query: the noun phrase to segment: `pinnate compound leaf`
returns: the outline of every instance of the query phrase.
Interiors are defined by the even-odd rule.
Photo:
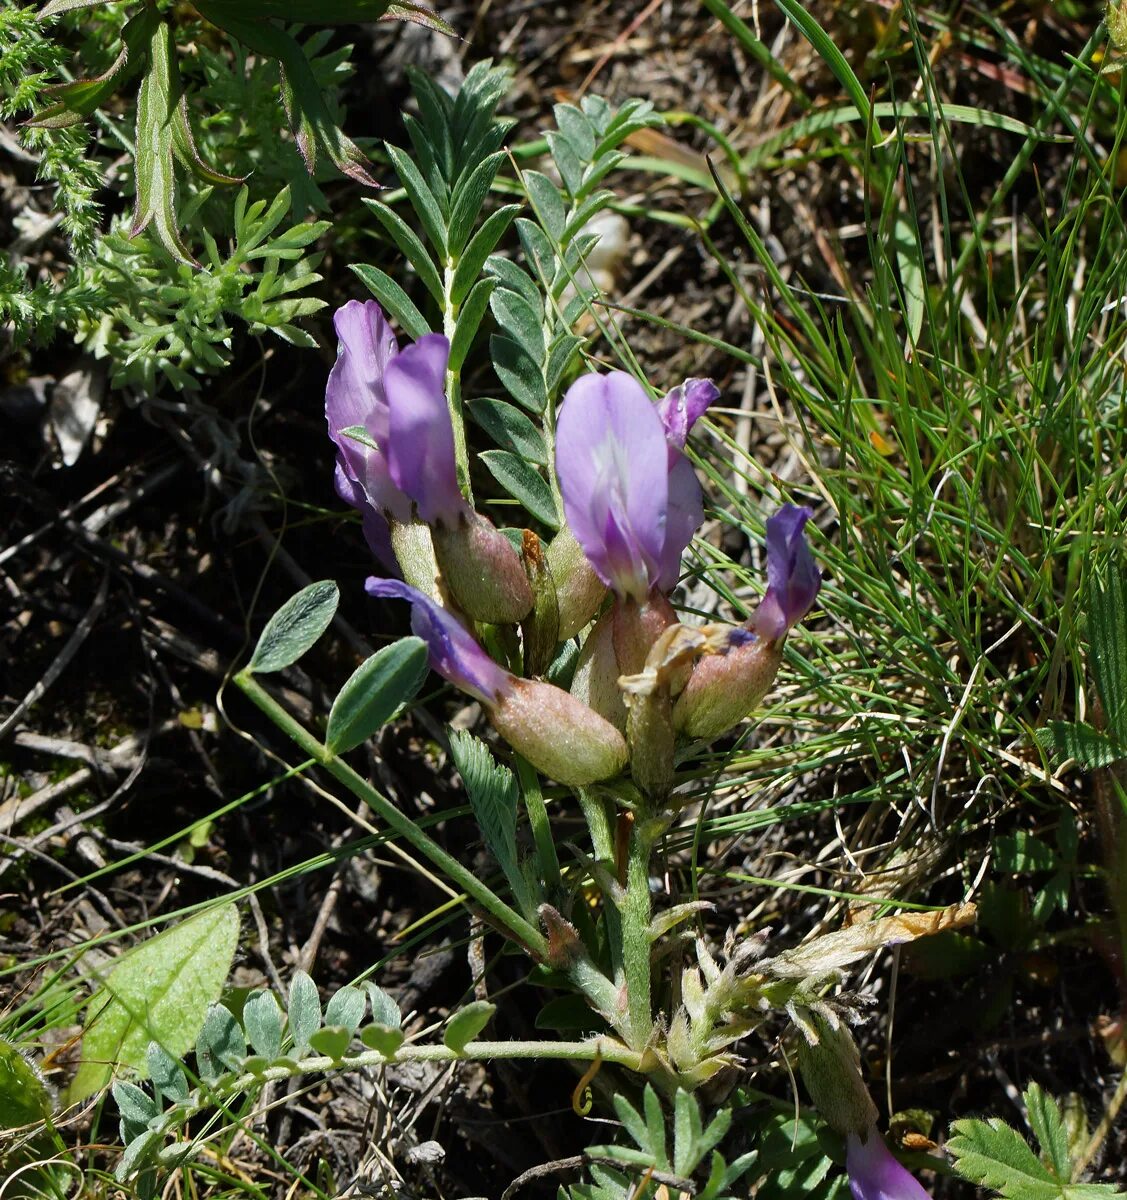
[[[514,406],[500,400],[484,398],[470,401],[468,407],[473,418],[489,435],[498,446],[538,465],[547,465],[547,450],[543,435],[526,415]]]
[[[1055,1099],[1033,1082],[1024,1095],[1029,1123],[1037,1139],[1043,1154],[1058,1179],[1065,1180],[1070,1179],[1071,1169],[1069,1140],[1062,1113]]]
[[[235,950],[239,926],[237,906],[226,903],[206,911],[154,937],[122,956],[105,976],[89,1004],[83,1043],[83,1060],[66,1096],[71,1104],[102,1089],[116,1066],[147,1069],[149,1041],[157,1041],[171,1056],[183,1056],[193,1045],[206,1017],[207,1008],[221,993]]]
[[[9,1042],[0,1037],[0,1130],[9,1130],[46,1119],[52,1114],[54,1106],[50,1092],[42,1080],[36,1067]]]
[[[1127,569],[1119,562],[1110,563],[1104,587],[1093,586],[1090,593],[1088,621],[1092,668],[1111,734],[1122,745],[1127,746]]]
[[[311,584],[301,590],[281,607],[268,622],[257,644],[248,669],[255,674],[281,670],[295,662],[305,654],[327,629],[332,620],[339,602],[339,590],[335,582],[326,580]]]
[[[383,270],[367,264],[352,264],[351,269],[412,339],[418,340],[431,330],[427,320],[402,288]]]
[[[448,1020],[443,1033],[444,1045],[458,1055],[464,1054],[467,1044],[475,1039],[483,1030],[496,1010],[496,1006],[488,1001],[474,1001],[453,1013]]]
[[[508,883],[526,911],[534,905],[528,886],[519,865],[516,836],[519,787],[516,778],[508,768],[497,763],[487,745],[469,732],[452,730],[450,736],[451,753],[466,790],[474,816],[491,853],[501,867]]]
[[[451,344],[449,366],[450,371],[460,371],[476,337],[496,284],[494,278],[486,277],[479,280],[471,290],[464,303],[458,316],[457,324]]]
[[[386,723],[402,706],[416,695],[428,673],[427,651],[424,642],[416,637],[407,637],[377,651],[358,668],[344,685],[332,705],[327,725],[326,746],[332,754],[344,753],[360,745]]]
[[[495,334],[490,337],[490,351],[494,367],[503,385],[516,402],[537,415],[544,411],[548,400],[541,365],[519,343],[508,337]],[[494,292],[494,300],[500,292]]]
[[[276,1059],[281,1051],[283,1028],[283,1015],[276,997],[269,991],[259,989],[246,999],[243,1010],[243,1024],[250,1043],[257,1054],[268,1060]]]
[[[327,1026],[343,1027],[351,1034],[360,1025],[365,1012],[367,1001],[365,994],[361,989],[353,986],[346,986],[341,988],[330,997],[325,1010],[325,1022]]]
[[[322,1025],[322,1012],[317,988],[312,979],[306,972],[300,970],[295,973],[290,986],[289,1009],[290,1030],[294,1044],[293,1053],[299,1057],[308,1046],[311,1036]]]

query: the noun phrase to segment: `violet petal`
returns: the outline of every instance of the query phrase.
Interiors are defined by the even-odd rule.
[[[692,465],[686,457],[678,451],[671,451],[671,457],[676,456],[669,469],[668,484],[668,506],[665,539],[662,551],[661,568],[657,581],[661,590],[668,592],[675,586],[679,578],[682,555],[704,518],[702,490]]]
[[[643,601],[661,572],[669,488],[666,439],[660,417],[639,383],[623,372],[606,375],[590,374],[579,379],[567,392],[560,414],[557,431],[556,463],[567,521],[599,577],[619,594]]]
[[[373,597],[397,598],[406,600],[412,604],[411,628],[427,645],[430,668],[452,684],[490,706],[511,689],[515,678],[489,657],[469,633],[451,614],[415,588],[398,580],[372,578],[365,581],[365,590]]]
[[[656,405],[670,446],[678,450],[683,449],[693,425],[720,395],[719,390],[711,380],[692,377],[673,389]]]
[[[457,479],[453,429],[445,389],[445,376],[450,344],[442,334],[428,334],[403,350],[388,364],[384,382],[389,412],[388,464],[393,482],[416,503],[420,518],[429,525],[440,521],[452,527],[467,509]]]
[[[388,435],[388,413],[384,387],[384,378],[387,367],[397,354],[396,338],[376,301],[349,301],[334,314],[334,326],[338,335],[338,355],[327,382],[325,410],[330,438],[337,447],[339,462],[345,475],[360,486],[373,506],[393,512],[402,519],[409,519],[409,504],[391,480],[384,451]],[[377,448],[365,445],[344,433],[347,428],[361,426]]]
[[[757,633],[766,640],[775,640],[790,630],[813,606],[821,585],[821,576],[804,534],[804,526],[813,514],[809,508],[785,504],[766,523],[768,589],[751,622]]]
[[[847,1169],[853,1200],[930,1200],[929,1194],[918,1181],[895,1159],[876,1130],[871,1128],[865,1143],[854,1133],[847,1137]]]

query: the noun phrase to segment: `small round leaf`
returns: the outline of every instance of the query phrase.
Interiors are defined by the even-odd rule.
[[[250,672],[261,673],[277,671],[289,666],[301,658],[322,635],[332,620],[339,601],[339,590],[335,582],[327,580],[311,584],[296,594],[279,609],[268,622],[257,644],[249,666]]]
[[[326,745],[331,753],[340,754],[359,746],[394,715],[400,706],[416,694],[428,673],[426,645],[419,637],[408,637],[383,648],[365,661],[345,683],[333,704],[328,720]]]

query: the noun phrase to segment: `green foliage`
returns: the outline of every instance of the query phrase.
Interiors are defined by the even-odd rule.
[[[178,261],[159,245],[140,238],[130,239],[119,229],[104,237],[93,260],[81,268],[78,279],[106,294],[105,311],[95,318],[79,320],[75,336],[95,357],[110,359],[113,383],[152,391],[162,377],[178,389],[198,390],[198,375],[217,372],[231,361],[232,330],[228,317],[238,316],[252,333],[269,332],[302,347],[315,345],[312,337],[293,323],[325,306],[322,300],[295,295],[320,281],[316,269],[321,256],[304,252],[328,227],[328,222],[299,223],[276,234],[289,209],[289,193],[283,189],[268,206],[264,200],[250,203],[244,187],[234,204],[235,245],[226,257],[210,234],[205,231],[206,255],[202,270]]]
[[[259,638],[249,664],[248,671],[258,673],[277,671],[291,665],[307,652],[326,630],[333,619],[339,600],[339,588],[334,581],[321,581],[309,585],[294,595],[271,617]]]
[[[219,995],[230,969],[238,934],[238,912],[234,903],[218,906],[153,937],[121,957],[100,981],[90,1001],[84,1027],[82,1063],[68,1090],[68,1102],[78,1101],[101,1089],[116,1068],[146,1069],[149,1043],[154,1041],[172,1055],[184,1054],[191,1046],[207,1017],[209,1003]]]
[[[54,1110],[54,1101],[37,1068],[10,1041],[0,1038],[0,1130],[11,1130],[49,1118]]]
[[[1106,723],[1106,729],[1098,729],[1084,722],[1052,722],[1041,740],[1060,757],[1074,758],[1083,768],[1096,769],[1127,758],[1127,565],[1117,553],[1105,563],[1106,577],[1101,581],[1098,574],[1093,577],[1087,594],[1087,621],[1090,667]]]
[[[330,710],[325,741],[327,749],[334,754],[344,753],[365,741],[396,714],[417,693],[428,673],[426,645],[421,639],[412,637],[399,640],[375,653],[358,668],[341,689]]]
[[[637,1180],[650,1170],[677,1187],[678,1181],[692,1187],[692,1195],[709,1200],[734,1200],[733,1186],[751,1167],[757,1157],[753,1151],[728,1164],[715,1148],[731,1128],[732,1109],[723,1109],[705,1125],[697,1099],[690,1093],[679,1089],[673,1098],[672,1145],[668,1136],[665,1111],[655,1089],[647,1083],[643,1096],[643,1109],[640,1113],[623,1095],[614,1095],[615,1112],[634,1145],[591,1146],[587,1153],[638,1172],[633,1179],[623,1171],[600,1166],[591,1168],[592,1184],[581,1184],[561,1193],[575,1200],[623,1200],[637,1194]],[[693,1183],[693,1177],[707,1161],[707,1179],[702,1183]]]
[[[1010,1200],[1103,1200],[1123,1193],[1115,1186],[1073,1182],[1072,1155],[1063,1115],[1056,1101],[1035,1083],[1023,1095],[1030,1125],[1038,1141],[1040,1156],[1034,1152],[1019,1133],[997,1118],[986,1120],[968,1119],[955,1122],[947,1145],[959,1174],[971,1182],[991,1190]]]

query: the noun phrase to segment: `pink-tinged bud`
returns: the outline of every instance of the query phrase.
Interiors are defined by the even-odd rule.
[[[519,555],[509,540],[483,516],[466,511],[452,525],[440,522],[431,527],[437,563],[444,582],[457,606],[471,619],[494,624],[513,624],[522,620],[533,607],[533,594]]]
[[[867,1136],[877,1120],[878,1113],[861,1074],[859,1052],[848,1028],[839,1018],[829,1019],[822,1013],[804,1008],[800,1025],[801,1035],[797,1044],[800,1073],[816,1107],[831,1129],[844,1136]]]
[[[558,640],[563,641],[575,636],[593,620],[603,602],[607,589],[591,564],[569,526],[564,525],[551,541],[545,557],[555,585],[559,613],[559,625]]]
[[[625,741],[617,729],[573,696],[551,684],[527,679],[516,679],[512,686],[500,695],[491,712],[492,723],[502,737],[543,774],[565,785],[584,786],[620,774],[626,766],[628,756]]]
[[[677,616],[671,604],[663,594],[655,591],[640,605],[632,600],[616,600],[612,610],[614,622],[613,642],[620,674],[633,675],[643,670],[650,652],[666,629],[677,624]]]
[[[679,736],[694,741],[712,741],[743,719],[758,706],[772,685],[782,661],[782,642],[756,638],[741,645],[735,645],[725,654],[706,657],[697,662],[685,687],[676,701],[673,714],[674,726]]]
[[[548,564],[543,544],[534,532],[525,529],[522,534],[522,561],[534,598],[533,609],[522,623],[524,675],[535,677],[543,675],[551,665],[560,639],[560,627],[558,597],[553,576]]]
[[[923,1186],[893,1157],[875,1128],[870,1128],[866,1137],[853,1133],[848,1134],[846,1163],[853,1200],[931,1200]]]

